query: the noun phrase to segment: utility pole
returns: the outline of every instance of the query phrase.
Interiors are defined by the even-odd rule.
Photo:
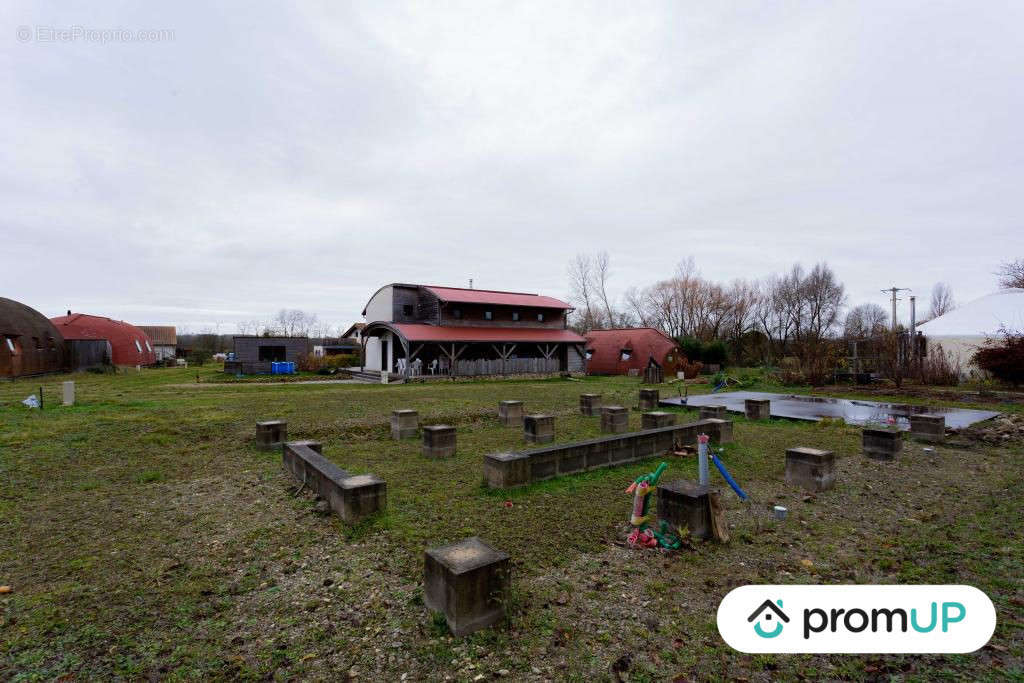
[[[898,301],[897,296],[897,292],[902,291],[911,291],[910,288],[899,288],[895,286],[891,288],[881,290],[882,293],[890,293],[892,301],[892,330],[897,331],[897,317],[896,302]]]

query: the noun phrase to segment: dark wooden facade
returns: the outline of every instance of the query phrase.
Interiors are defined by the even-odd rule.
[[[273,337],[251,336],[234,336],[233,340],[234,346],[234,355],[232,360],[225,361],[225,372],[248,374],[265,374],[271,372],[271,362],[298,362],[301,356],[310,352],[310,345],[308,337]]]
[[[0,297],[0,377],[12,378],[64,371],[67,366],[65,340],[55,326],[39,312],[19,302]]]

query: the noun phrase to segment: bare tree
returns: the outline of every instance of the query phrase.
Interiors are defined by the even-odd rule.
[[[884,308],[875,303],[866,303],[855,307],[847,314],[844,327],[844,336],[851,340],[865,339],[880,336],[887,328],[887,314]]]
[[[934,319],[954,309],[955,305],[951,288],[947,283],[939,282],[933,286],[931,294],[931,301],[929,315],[929,319]]]
[[[595,312],[594,271],[594,262],[592,257],[586,254],[579,253],[570,261],[568,269],[570,302],[576,306],[576,314],[578,318],[578,326],[583,332],[597,327]]]
[[[317,316],[298,309],[281,309],[278,313],[274,321],[274,331],[281,336],[308,336],[310,331],[317,323]]]
[[[1008,261],[1002,264],[996,272],[999,277],[999,286],[1008,289],[1024,289],[1024,258],[1013,261]]]
[[[604,306],[607,326],[613,328],[616,324],[616,318],[607,291],[607,284],[611,274],[610,267],[610,259],[607,251],[602,251],[592,258],[592,271],[594,288],[598,297]]]

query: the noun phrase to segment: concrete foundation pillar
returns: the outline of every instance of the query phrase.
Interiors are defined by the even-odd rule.
[[[63,406],[72,406],[75,402],[75,381],[64,381],[62,384],[62,388]]]
[[[601,410],[601,431],[605,433],[624,433],[628,431],[629,427],[629,414],[627,408],[620,406],[603,406]]]
[[[391,421],[391,437],[395,440],[399,440],[416,436],[418,429],[418,411],[409,409],[392,410]]]
[[[805,447],[794,447],[786,450],[785,469],[785,478],[787,483],[811,491],[818,492],[828,490],[833,486],[835,479],[835,459],[834,452]]]
[[[745,407],[745,414],[748,419],[755,420],[765,420],[770,419],[771,415],[770,408],[770,399],[746,399],[744,403]]]
[[[699,407],[699,419],[707,419],[711,418],[716,419],[727,419],[727,413],[726,406],[722,405],[706,405]]]
[[[452,634],[461,637],[498,623],[504,619],[507,594],[510,586],[510,557],[505,553],[497,550],[477,537],[471,537],[455,543],[426,550],[424,565],[424,602],[428,608],[443,614]]]
[[[687,528],[692,537],[700,539],[710,538],[712,534],[710,515],[709,487],[682,480],[660,484],[657,488],[657,519],[666,521],[674,533],[680,528]]]
[[[652,411],[642,414],[642,430],[652,429],[674,425],[676,421],[676,417],[674,413],[658,411]]]
[[[287,440],[287,421],[279,420],[256,422],[256,440],[257,446],[265,450],[273,450],[281,448],[282,444]]]
[[[518,426],[523,424],[524,407],[522,401],[514,400],[499,401],[498,412],[499,419],[504,426]]]
[[[527,415],[523,418],[524,436],[525,440],[532,443],[548,443],[554,441],[554,417],[550,415],[534,414],[536,415]]]
[[[911,427],[910,432],[912,437],[919,440],[937,443],[945,442],[945,418],[943,415],[929,414],[911,414],[909,418]]]
[[[862,432],[862,451],[866,457],[876,460],[889,461],[896,460],[902,448],[902,434],[899,430],[882,428],[864,428]]]
[[[642,410],[653,410],[657,409],[660,398],[660,393],[658,389],[639,389],[639,408]]]
[[[422,451],[423,455],[429,458],[437,458],[450,457],[456,453],[456,430],[454,426],[442,425],[423,426],[423,442]]]
[[[601,411],[602,398],[602,394],[581,394],[579,398],[580,413],[585,416],[599,416]]]

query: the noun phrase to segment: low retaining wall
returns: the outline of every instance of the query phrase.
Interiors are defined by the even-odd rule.
[[[286,442],[282,449],[284,466],[297,480],[310,487],[315,493],[328,502],[331,509],[347,523],[354,523],[386,507],[386,482],[371,474],[353,476],[319,454],[320,444],[315,442]]]
[[[484,481],[489,488],[510,488],[563,475],[663,456],[683,445],[695,445],[699,434],[707,433],[715,443],[720,443],[723,429],[731,428],[731,422],[720,420],[699,420],[691,423],[611,436],[528,451],[488,454],[484,456]]]

